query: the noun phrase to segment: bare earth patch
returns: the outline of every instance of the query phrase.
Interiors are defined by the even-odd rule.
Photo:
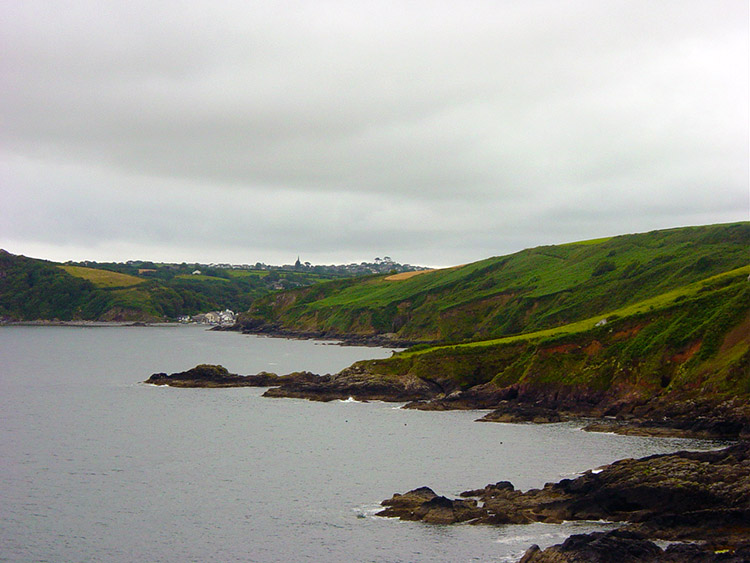
[[[419,271],[415,271],[403,272],[396,274],[391,275],[386,277],[384,281],[396,281],[405,280],[418,275],[435,270],[421,270]]]

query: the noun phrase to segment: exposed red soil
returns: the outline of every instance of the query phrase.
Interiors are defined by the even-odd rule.
[[[750,334],[750,311],[746,316],[743,322],[730,331],[726,336],[719,352],[726,352],[728,351],[741,342],[747,342]]]
[[[617,341],[626,339],[631,338],[640,332],[645,325],[637,325],[630,328],[613,334],[612,337],[613,340]]]
[[[681,352],[674,355],[670,358],[670,362],[682,364],[687,361],[700,349],[702,342],[701,340],[697,340],[689,345],[686,349]]]

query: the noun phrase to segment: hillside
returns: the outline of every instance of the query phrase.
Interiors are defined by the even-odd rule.
[[[97,287],[104,288],[122,288],[137,285],[146,281],[142,278],[113,271],[76,266],[64,265],[59,267],[69,274],[75,277],[84,279],[89,281]]]
[[[70,320],[74,318],[96,318],[103,313],[106,306],[101,292],[90,281],[74,277],[59,268],[54,263],[13,255],[0,249],[0,319],[24,320],[43,319],[53,319]]]
[[[160,263],[133,261],[125,263],[103,263],[89,262],[60,264],[11,254],[0,250],[0,320],[29,321],[33,320],[160,321],[216,310],[246,310],[255,300],[278,290],[306,286],[324,281],[379,271],[391,273],[409,271],[417,267],[377,258],[375,262],[335,266],[315,266],[301,263],[285,266],[268,266],[260,263],[255,267],[245,266]]]
[[[510,421],[525,420],[554,421],[566,416],[619,417],[602,429],[618,431],[620,422],[629,422],[629,429],[647,433],[661,426],[710,437],[733,438],[750,435],[750,267],[746,266],[671,291],[606,315],[607,321],[591,319],[551,329],[487,341],[430,347],[418,346],[385,359],[359,362],[335,375],[311,380],[288,381],[267,392],[268,396],[327,400],[345,398],[414,401],[411,407],[432,410],[476,408],[498,409],[485,420]]]
[[[134,276],[98,269],[73,266],[65,266],[42,260],[13,255],[0,250],[0,319],[15,321],[48,320],[72,321],[78,320],[117,321],[161,321],[177,317],[182,314],[192,314],[217,308],[216,302],[196,292],[179,288],[167,287],[155,281],[138,278]]]
[[[558,327],[607,313],[666,293],[691,283],[746,265],[750,246],[750,222],[731,224],[671,229],[554,246],[543,246],[454,268],[426,272],[403,279],[381,276],[335,281],[267,296],[256,301],[238,322],[244,330],[341,336],[360,335],[386,335],[396,340],[456,342],[489,339]]]

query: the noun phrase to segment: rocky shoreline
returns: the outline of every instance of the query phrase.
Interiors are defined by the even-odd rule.
[[[618,461],[600,470],[588,471],[579,478],[546,485],[541,489],[522,492],[506,481],[462,493],[460,499],[448,499],[425,487],[383,501],[384,510],[378,515],[435,524],[471,523],[500,525],[571,520],[604,520],[624,523],[618,530],[570,537],[565,543],[542,550],[533,545],[522,559],[523,563],[540,563],[584,561],[750,561],[750,492],[750,442],[744,440],[721,451],[687,452]],[[525,402],[523,390],[485,385],[462,391],[449,381],[406,376],[374,376],[360,363],[331,376],[300,372],[281,376],[264,372],[254,375],[234,375],[221,366],[203,364],[181,373],[155,373],[144,383],[182,387],[268,387],[263,396],[327,401],[352,399],[403,402],[405,407],[427,410],[494,408],[478,421],[550,423],[582,418],[566,399],[566,410],[551,408],[545,401]],[[588,403],[582,414],[599,415],[586,426],[587,430],[665,436],[698,436],[706,438],[736,438],[747,433],[747,405],[737,399],[718,403],[685,397],[673,403],[664,399],[623,407],[621,415],[605,417]],[[653,542],[678,542],[666,548]]]
[[[269,387],[262,396],[278,398],[301,398],[324,402],[351,398],[363,401],[377,400],[395,402],[402,402],[424,398],[426,390],[417,381],[411,390],[400,378],[375,380],[357,372],[357,368],[349,368],[338,374],[332,375],[320,375],[309,372],[296,372],[281,376],[273,373],[263,372],[253,375],[240,375],[231,373],[221,365],[201,364],[189,370],[170,374],[162,373],[153,373],[144,383],[154,385],[163,385],[186,388],[243,387]]]
[[[615,401],[582,395],[574,399],[550,392],[547,396],[537,390],[532,393],[515,385],[503,388],[488,384],[478,385],[462,391],[451,379],[393,375],[373,375],[359,362],[335,374],[319,375],[308,372],[298,372],[281,376],[264,372],[256,375],[231,374],[221,366],[202,365],[187,371],[169,375],[162,373],[152,375],[145,383],[183,387],[224,387],[243,386],[268,387],[263,396],[277,398],[300,398],[318,401],[345,400],[351,398],[362,401],[375,400],[404,403],[404,408],[439,411],[444,410],[491,410],[478,421],[512,423],[552,423],[573,420],[589,421],[583,430],[624,434],[731,440],[750,438],[750,405],[745,401],[735,398],[708,398],[686,395],[662,396],[646,401]]]
[[[324,331],[305,331],[286,329],[274,324],[259,322],[250,322],[246,320],[242,323],[224,327],[216,327],[211,330],[224,331],[235,331],[244,334],[257,335],[280,338],[307,340],[332,340],[343,346],[360,346],[394,348],[400,349],[422,344],[436,344],[438,341],[411,340],[398,338],[395,334],[389,333],[367,334],[341,334]]]
[[[185,388],[249,387],[266,387],[277,384],[280,378],[276,374],[264,372],[254,375],[239,375],[230,373],[227,369],[219,365],[201,364],[186,371],[168,374],[162,372],[153,374],[143,383],[160,386],[164,385]]]
[[[55,326],[87,328],[90,327],[104,328],[109,327],[172,327],[181,326],[181,323],[168,321],[101,321],[79,320],[69,321],[53,320],[41,320],[21,321],[5,319],[0,319],[0,326]]]
[[[446,499],[425,486],[382,501],[384,509],[379,516],[444,525],[459,523],[501,525],[537,522],[556,523],[572,520],[600,520],[625,523],[614,531],[571,536],[565,543],[541,551],[537,546],[530,547],[521,561],[527,563],[582,561],[616,562],[641,561],[750,561],[750,442],[744,441],[719,451],[687,452],[621,460],[595,471],[588,471],[576,479],[566,479],[524,492],[517,491],[510,482],[499,482],[480,489],[462,492],[459,499]],[[673,542],[665,550],[654,541]]]
[[[567,398],[563,401],[552,391],[548,398],[539,398],[539,394],[528,394],[514,386],[500,388],[490,384],[479,385],[463,391],[449,379],[429,379],[411,376],[371,376],[365,368],[356,364],[336,374],[304,379],[291,377],[279,381],[278,386],[268,390],[264,396],[275,397],[302,398],[321,401],[352,398],[363,401],[378,400],[406,403],[403,408],[434,411],[451,410],[490,410],[479,422],[529,423],[552,423],[575,420],[589,421],[583,430],[590,431],[662,437],[668,436],[726,440],[750,439],[750,405],[742,399],[685,395],[663,396],[648,400],[629,403],[621,400],[610,402],[605,398],[597,402],[584,394],[576,400]]]

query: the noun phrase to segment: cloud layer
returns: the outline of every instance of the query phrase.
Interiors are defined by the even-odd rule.
[[[0,245],[10,251],[55,259],[152,259],[176,261],[287,262],[299,255],[315,263],[360,260],[386,254],[405,262],[446,266],[542,244],[681,225],[748,220],[748,7],[746,1],[648,1],[413,2],[298,2],[63,2],[21,2],[3,6],[1,75]]]

